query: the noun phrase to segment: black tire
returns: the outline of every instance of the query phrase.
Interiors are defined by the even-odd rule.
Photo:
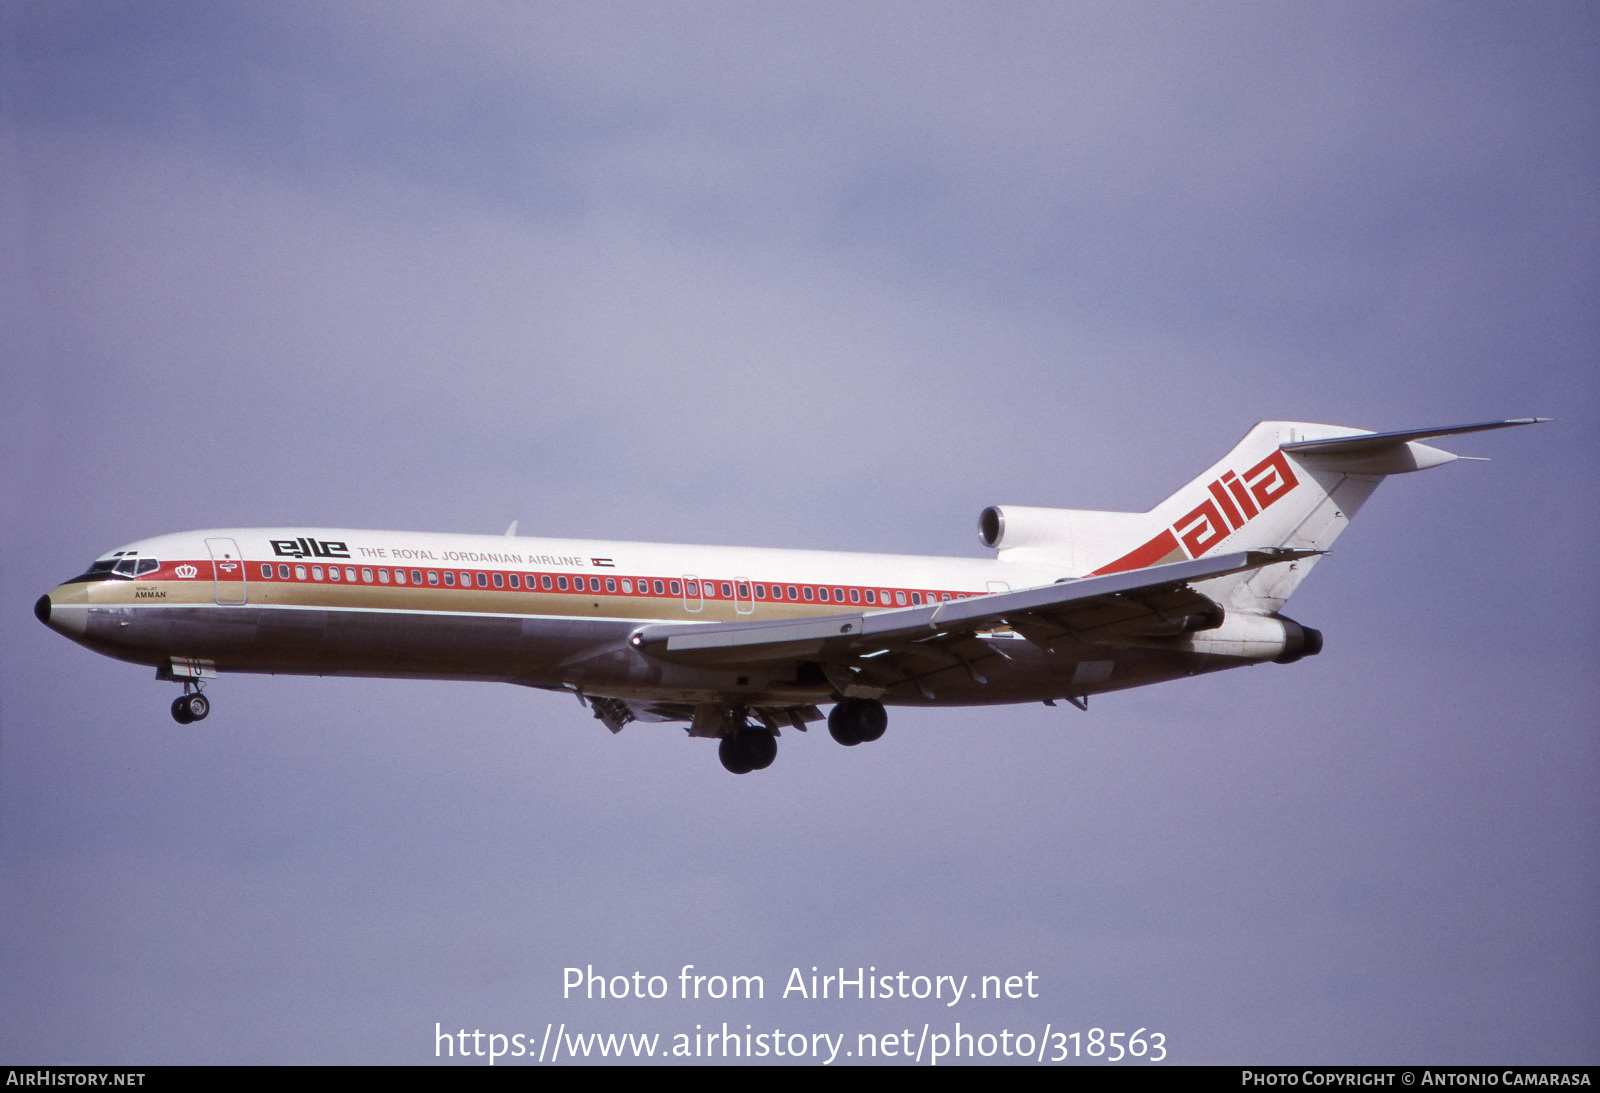
[[[844,699],[831,710],[828,717],[828,727],[830,735],[840,744],[850,748],[863,742],[858,734],[853,709],[856,700]]]
[[[747,728],[739,734],[742,739],[742,750],[749,761],[751,770],[761,770],[769,767],[776,757],[778,745],[775,736],[769,731],[758,728]]]
[[[194,719],[188,708],[187,696],[180,696],[172,702],[171,715],[176,722],[183,725],[191,724]]]
[[[209,713],[209,701],[200,693],[188,695],[186,700],[188,713],[191,721],[197,722],[205,719]]]
[[[887,714],[881,702],[874,700],[861,700],[857,710],[856,722],[858,739],[863,743],[876,741],[883,736],[887,726]]]
[[[742,734],[724,736],[719,746],[719,758],[726,769],[733,774],[747,774],[754,768],[749,755],[742,740]]]

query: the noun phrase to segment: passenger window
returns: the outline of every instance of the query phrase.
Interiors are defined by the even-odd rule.
[[[670,580],[668,583],[672,596],[676,596],[680,594],[680,582],[677,580]],[[660,582],[655,582],[659,590]]]
[[[277,569],[278,575],[280,579],[288,579],[290,576],[290,567],[286,564],[278,564]]]
[[[653,581],[652,587],[655,595],[660,595],[664,594],[664,585],[662,580],[657,579]],[[674,594],[676,594],[676,590],[674,587]]]
[[[613,578],[606,578],[605,583],[607,593],[612,593],[616,592],[616,580]]]
[[[511,588],[516,589],[520,589],[521,585],[520,576],[515,573],[511,573],[507,579]]]
[[[489,584],[488,575],[483,572],[478,572],[476,575],[476,583],[479,588],[486,588]]]
[[[946,602],[951,601],[952,597],[949,593],[943,593],[940,597],[941,601]]]
[[[329,567],[328,572],[329,579],[333,581],[339,581],[341,576],[339,567]]]
[[[787,598],[791,601],[797,600],[799,596],[796,586],[787,586]]]
[[[423,583],[422,571],[418,570],[411,570],[411,583],[415,585],[419,585]]]
[[[354,567],[344,567],[344,579],[348,582],[355,582],[357,579],[356,571]]]
[[[852,588],[849,592],[850,603],[854,604],[859,603],[861,598],[859,589]]]
[[[464,587],[470,587],[472,580],[472,573],[464,571],[460,573],[460,584]]]
[[[700,592],[697,581],[689,581],[687,584],[687,595],[692,598],[696,598],[700,596]]]
[[[305,565],[295,565],[295,576],[296,580],[303,580],[307,579],[307,573]]]
[[[829,590],[825,587],[817,589],[817,596],[819,601],[824,602],[829,602]]]
[[[901,605],[906,605],[906,593],[903,591],[896,591],[894,595],[896,604]]]
[[[362,567],[361,572],[361,579],[363,583],[372,583],[374,579],[373,570],[368,567]]]
[[[559,590],[565,591],[568,590],[568,580],[566,576],[563,575],[556,578],[556,582]]]
[[[312,580],[320,581],[323,579],[323,571],[321,566],[315,565],[311,567]]]
[[[911,592],[911,601],[913,605],[921,605],[922,601],[922,597],[920,592]]]
[[[875,590],[868,589],[865,593],[866,603],[870,605],[877,603],[876,602]]]
[[[630,579],[625,578],[621,580],[621,585],[623,593],[627,594],[631,594],[633,590],[632,583]]]
[[[720,590],[722,598],[731,598],[732,594],[732,587],[730,583],[726,582],[722,582],[720,585]]]
[[[399,585],[404,585],[406,582],[406,572],[402,569],[396,569],[393,574],[395,583]]]
[[[390,571],[385,568],[377,570],[379,582],[386,584],[390,582]]]
[[[765,599],[766,597],[765,586],[757,583],[754,587],[756,599]]]
[[[493,587],[500,588],[504,587],[504,578],[502,574],[497,572],[493,574]]]
[[[269,564],[264,564],[261,566],[262,578],[271,579],[273,575],[273,567]]]
[[[430,586],[437,586],[439,583],[439,578],[438,571],[430,571],[427,572],[427,581]]]
[[[811,586],[803,586],[802,592],[804,600],[808,602],[814,600],[814,593]]]
[[[547,574],[541,576],[541,587],[545,590],[550,590],[552,587],[552,577]]]
[[[845,598],[843,588],[834,588],[834,602],[843,603]]]
[[[449,587],[455,587],[455,573],[452,571],[445,571],[443,575],[444,584]]]

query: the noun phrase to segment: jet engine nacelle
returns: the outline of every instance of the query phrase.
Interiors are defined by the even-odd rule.
[[[1083,572],[1116,553],[1123,544],[1139,541],[1153,526],[1150,514],[1005,505],[985,508],[979,518],[980,539],[987,546],[998,549],[999,560],[1060,565]]]
[[[1229,612],[1218,627],[1190,634],[1185,640],[1193,652],[1286,664],[1320,653],[1323,645],[1323,635],[1316,629],[1304,626],[1286,617]]]

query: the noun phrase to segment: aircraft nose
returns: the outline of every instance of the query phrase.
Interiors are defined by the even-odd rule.
[[[44,624],[67,637],[75,640],[80,638],[86,633],[88,618],[88,603],[70,603],[73,597],[58,588],[40,597],[34,605],[34,615]]]

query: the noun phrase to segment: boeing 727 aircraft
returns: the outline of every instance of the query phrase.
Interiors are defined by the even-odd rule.
[[[970,705],[1064,700],[1083,708],[1089,695],[1268,661],[1286,664],[1320,651],[1323,635],[1280,614],[1286,600],[1385,476],[1438,466],[1458,457],[1420,441],[1547,420],[1532,418],[1386,433],[1294,422],[1259,423],[1226,457],[1147,513],[1008,507],[984,509],[978,527],[993,560],[304,528],[208,530],[144,539],[111,552],[36,602],[39,621],[98,653],[157,668],[157,677],[184,685],[171,713],[181,724],[203,720],[211,706],[201,688],[223,671],[501,681],[574,694],[614,733],[633,721],[687,721],[690,736],[720,739],[720,761],[735,774],[765,768],[775,757],[779,732],[823,719],[818,706],[832,703],[828,731],[845,746],[877,740],[886,729],[886,705]]]

